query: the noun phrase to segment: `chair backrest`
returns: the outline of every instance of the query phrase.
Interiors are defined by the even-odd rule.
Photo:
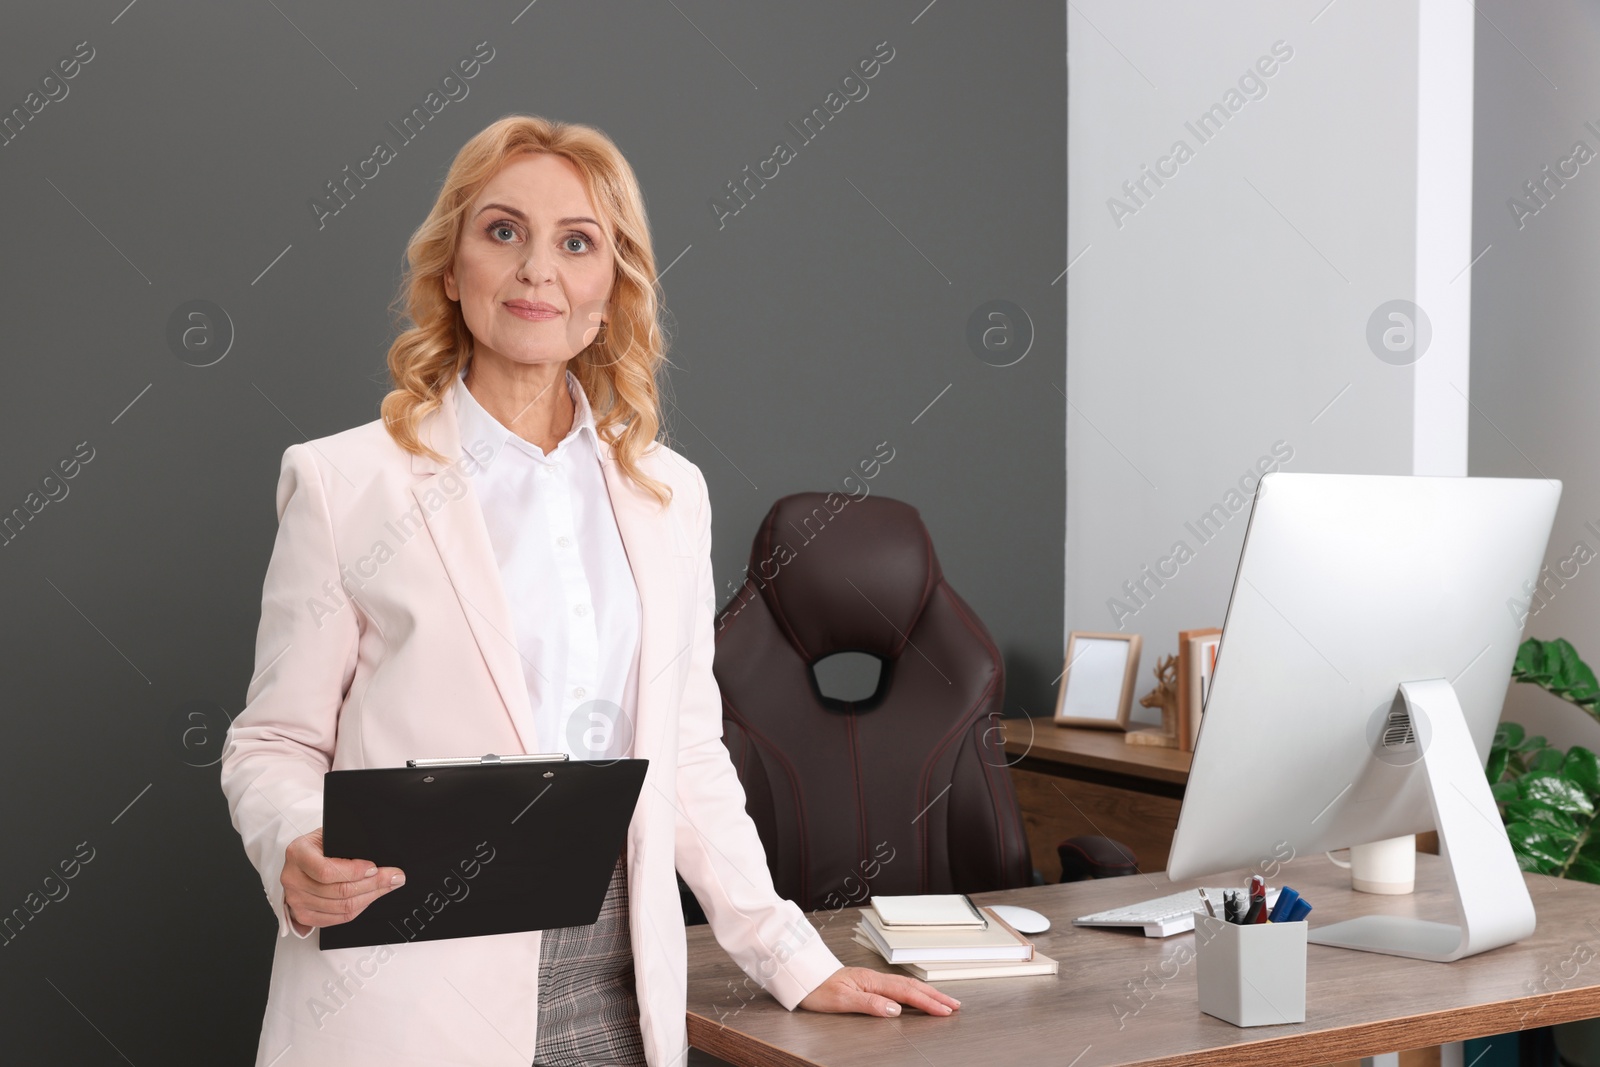
[[[1032,863],[1000,736],[1005,674],[1001,654],[973,611],[946,582],[928,533],[914,507],[893,499],[801,492],[776,501],[754,539],[746,582],[718,615],[714,671],[723,701],[724,739],[742,781],[778,890],[807,909],[834,908],[878,894],[973,892],[1031,884]],[[848,703],[823,696],[811,667],[818,660],[843,651],[865,652],[882,660],[877,690],[867,699]]]

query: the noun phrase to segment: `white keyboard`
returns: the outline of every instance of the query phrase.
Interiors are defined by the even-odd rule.
[[[1142,926],[1146,937],[1165,937],[1193,930],[1193,913],[1205,910],[1197,889],[1190,889],[1126,906],[1083,916],[1072,921],[1076,926]],[[1207,894],[1220,918],[1223,906],[1223,889],[1206,887]],[[1277,889],[1269,889],[1267,904],[1269,909],[1276,903]]]

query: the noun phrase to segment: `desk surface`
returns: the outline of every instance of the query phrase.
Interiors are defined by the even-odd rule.
[[[1005,750],[1011,759],[1028,758],[1183,785],[1187,782],[1192,754],[1174,749],[1128,744],[1122,731],[1062,726],[1043,718],[1001,719],[1005,732]]]
[[[1242,884],[1242,875],[1171,883],[1163,873],[973,895],[981,903],[1013,902],[1049,915],[1053,929],[1034,938],[1040,951],[1060,961],[1060,975],[941,983],[964,1006],[950,1018],[933,1018],[914,1011],[895,1019],[789,1012],[747,981],[702,926],[689,930],[688,1030],[692,1044],[742,1067],[876,1067],[1051,1063],[1067,1067],[1104,1067],[1108,1065],[1314,1065],[1600,1015],[1600,887],[1527,874],[1539,928],[1523,942],[1447,965],[1309,945],[1306,1023],[1241,1029],[1198,1012],[1192,933],[1154,940],[1133,932],[1072,927],[1072,917],[1172,892],[1177,886]],[[1293,885],[1317,906],[1312,918],[1328,922],[1374,912],[1444,918],[1443,866],[1435,856],[1417,856],[1418,892],[1404,897],[1369,896],[1348,889],[1348,876],[1320,856],[1294,860],[1273,882]],[[850,907],[811,916],[832,949],[845,964],[895,970],[849,938],[858,911]]]

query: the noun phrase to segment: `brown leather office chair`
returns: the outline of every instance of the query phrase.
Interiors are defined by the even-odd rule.
[[[945,581],[927,531],[914,507],[897,500],[807,492],[784,497],[773,504],[753,542],[747,581],[719,614],[714,670],[723,701],[724,739],[740,776],[779,891],[808,910],[864,901],[867,895],[984,891],[1032,884],[1032,863],[997,724],[1005,692],[1001,653],[972,610]],[[876,691],[858,701],[825,697],[811,667],[822,658],[844,651],[867,653],[882,660]]]

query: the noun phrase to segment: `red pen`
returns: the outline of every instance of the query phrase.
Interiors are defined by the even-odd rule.
[[[1266,890],[1264,878],[1258,875],[1253,875],[1250,880],[1248,896],[1250,901],[1249,909],[1244,924],[1259,924],[1268,922],[1266,903]]]

